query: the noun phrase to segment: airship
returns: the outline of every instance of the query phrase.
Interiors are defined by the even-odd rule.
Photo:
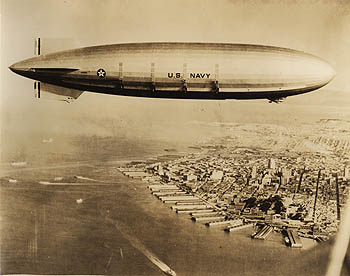
[[[68,102],[75,101],[84,91],[98,93],[127,96],[158,98],[185,99],[206,99],[213,100],[236,99],[267,99],[274,102],[278,102],[289,96],[305,93],[321,88],[330,82],[335,75],[335,71],[326,61],[313,55],[300,51],[281,47],[246,44],[158,42],[154,43],[129,43],[86,47],[45,54],[41,54],[38,48],[39,55],[11,65],[9,69],[18,74],[34,80],[37,98],[41,97],[42,92],[53,93]]]

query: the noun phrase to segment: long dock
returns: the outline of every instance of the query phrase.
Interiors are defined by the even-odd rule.
[[[171,202],[175,203],[179,201],[183,202],[188,201],[196,201],[200,200],[198,198],[194,196],[189,195],[187,196],[163,196],[158,198],[164,202]]]
[[[261,239],[264,240],[272,233],[273,229],[274,228],[268,225],[266,225],[254,235],[253,238],[257,239]]]
[[[174,204],[177,206],[191,205],[195,204],[193,202],[189,202],[187,201],[183,202],[179,201]],[[199,199],[197,200],[201,203],[199,204],[204,204],[204,202]]]
[[[163,196],[173,196],[186,195],[186,192],[179,190],[169,190],[171,191],[163,192],[165,191],[159,192],[152,192],[152,194],[158,197]]]
[[[175,188],[179,188],[176,185],[172,184],[169,185],[165,184],[156,184],[152,185],[149,185],[148,188],[152,190],[156,189],[160,189]]]
[[[175,205],[171,206],[171,209],[176,210],[206,210],[211,209],[213,208],[209,205],[199,204],[194,204],[190,205]]]
[[[148,188],[153,192],[168,191],[173,190],[177,191],[178,189],[179,191],[182,190],[175,185],[149,185]]]
[[[183,203],[192,204],[199,204],[204,203],[199,199],[189,199],[185,200],[169,200],[163,201],[163,203],[168,204],[174,205],[178,205]]]
[[[205,225],[209,227],[229,227],[227,226],[231,225],[231,223],[235,221],[232,220],[226,220],[228,221],[223,221],[211,222],[207,222]]]
[[[190,214],[194,211],[196,210],[190,209],[188,210],[176,210],[176,213],[181,214]]]
[[[231,226],[225,229],[224,230],[228,232],[232,232],[247,228],[253,227],[254,225],[254,223],[250,223],[246,224],[234,226]]]
[[[214,216],[210,217],[197,217],[199,218],[193,217],[192,220],[194,220],[196,222],[202,222],[204,223],[211,222],[224,221],[225,219],[225,217],[223,216]]]
[[[208,217],[216,215],[219,215],[219,212],[215,212],[212,208],[212,210],[196,210],[190,213],[191,216],[195,218],[204,217]]]
[[[301,248],[302,246],[301,240],[299,236],[296,231],[292,230],[286,230],[286,235],[289,240],[289,245],[293,248]]]

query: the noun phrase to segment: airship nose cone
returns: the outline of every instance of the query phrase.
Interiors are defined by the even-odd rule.
[[[18,69],[19,68],[17,64],[19,63],[15,63],[13,64],[12,65],[8,67],[12,72],[17,73]]]
[[[324,64],[326,71],[327,69],[328,76],[331,80],[332,79],[335,77],[336,73],[336,72],[332,66],[325,62],[325,66]]]
[[[11,71],[15,73],[26,77],[30,77],[29,75],[33,72],[32,67],[34,66],[35,62],[35,61],[32,57],[32,59],[25,60],[15,63],[8,67]]]
[[[8,67],[11,71],[17,74],[18,74],[22,75],[22,73],[29,70],[29,68],[25,66],[24,66],[23,62],[18,62],[16,63],[15,63]]]
[[[23,74],[27,71],[26,70],[17,68],[13,66],[10,66],[9,69],[13,72],[19,75],[25,76],[25,74]]]
[[[335,77],[337,73],[334,69],[333,67],[329,66],[331,71],[330,76],[330,80],[331,80]]]
[[[327,83],[331,81],[336,75],[336,72],[332,66],[327,63],[327,62],[324,61],[320,64],[319,69],[320,75],[325,82]]]

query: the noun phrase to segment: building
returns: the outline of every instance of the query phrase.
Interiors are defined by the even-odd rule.
[[[215,170],[214,170],[211,175],[210,178],[211,180],[216,181],[221,181],[223,177],[223,171]]]
[[[276,167],[275,160],[272,158],[271,157],[268,161],[268,168],[271,169],[276,169]]]
[[[350,179],[350,168],[349,167],[345,167],[344,170],[344,178],[346,179]]]
[[[263,187],[271,185],[272,178],[271,175],[267,174],[263,177],[262,182]]]
[[[188,182],[193,182],[197,181],[197,176],[194,174],[189,174],[185,175],[185,180]]]
[[[253,166],[251,176],[251,178],[255,179],[257,176],[257,170],[256,166]]]

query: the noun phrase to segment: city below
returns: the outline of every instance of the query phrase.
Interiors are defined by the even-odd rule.
[[[104,274],[123,275],[158,275],[162,273],[170,275],[228,275],[230,270],[253,276],[262,270],[271,275],[285,275],[285,271],[302,271],[299,275],[322,275],[326,267],[330,242],[325,242],[336,234],[344,215],[345,203],[350,190],[350,121],[337,119],[319,119],[308,123],[294,123],[289,125],[249,123],[193,122],[187,124],[188,132],[195,132],[196,136],[185,141],[180,140],[182,132],[177,128],[176,142],[142,138],[133,140],[125,137],[93,136],[60,137],[48,136],[36,141],[38,145],[25,148],[18,147],[18,151],[8,149],[7,162],[1,164],[0,186],[2,195],[1,212],[5,218],[2,230],[2,267],[4,274],[30,274],[54,275],[59,274],[100,275]],[[302,266],[303,260],[323,260],[315,265]],[[57,152],[58,145],[64,147]]]
[[[300,153],[286,149],[282,151],[274,151],[251,147],[238,147],[227,137],[192,147],[197,152],[180,155],[169,156],[171,160],[157,162],[153,160],[130,162],[118,169],[125,175],[134,178],[139,178],[148,183],[148,187],[154,195],[173,210],[180,214],[189,214],[192,220],[199,223],[203,223],[210,227],[221,228],[229,232],[252,227],[252,238],[266,240],[273,231],[281,233],[284,241],[287,246],[298,248],[302,247],[301,237],[321,242],[327,240],[337,232],[343,209],[350,184],[350,169],[347,165],[348,160],[347,153],[350,144],[318,137],[311,141],[315,144],[324,143],[331,146],[335,154],[328,154],[317,152]]]

